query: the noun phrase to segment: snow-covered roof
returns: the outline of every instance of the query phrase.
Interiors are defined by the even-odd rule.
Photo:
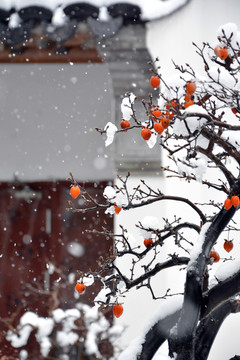
[[[67,15],[71,14],[71,16],[79,16],[78,12],[88,16],[97,16],[101,8],[105,7],[113,16],[122,15],[123,14],[127,17],[139,17],[144,21],[152,20],[167,15],[187,3],[190,0],[122,0],[118,1],[114,0],[87,0],[83,1],[71,0],[1,0],[0,7],[0,17],[1,19],[13,12],[13,10],[19,12],[21,16],[33,15],[34,11],[33,7],[38,7],[43,9],[42,15],[39,12],[39,16],[51,17],[52,13],[59,7],[62,7]]]
[[[0,0],[0,38],[6,43],[10,45],[15,45],[13,39],[16,32],[23,31],[26,37],[36,23],[43,22],[56,28],[60,28],[74,22],[74,26],[76,27],[77,22],[84,21],[90,19],[90,27],[94,26],[94,22],[110,24],[114,29],[113,34],[117,33],[114,28],[119,29],[122,25],[130,23],[139,23],[157,19],[169,15],[186,4],[190,0],[122,0],[118,1],[114,0],[87,0],[83,1],[75,0]]]

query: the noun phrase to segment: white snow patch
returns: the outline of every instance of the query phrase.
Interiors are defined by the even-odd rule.
[[[57,343],[61,346],[63,347],[67,346],[72,345],[77,341],[79,337],[75,332],[71,331],[67,333],[64,331],[57,331],[56,338]]]
[[[106,186],[103,193],[103,196],[109,200],[111,200],[115,198],[116,196],[116,190],[111,186]]]
[[[68,253],[75,257],[80,257],[84,255],[85,251],[84,247],[80,244],[75,241],[73,241],[67,244],[67,249]]]
[[[113,123],[109,122],[108,122],[105,127],[104,129],[106,132],[106,136],[105,145],[106,147],[110,145],[110,143],[111,145],[114,139],[114,136],[118,129],[117,128]]]
[[[221,46],[227,46],[227,41],[224,36],[225,33],[227,39],[230,39],[231,36],[231,42],[235,40],[238,32],[238,28],[236,24],[234,23],[227,23],[225,24],[220,26],[217,31],[217,37],[218,37],[222,38],[220,40]]]
[[[94,276],[92,275],[88,275],[90,276],[85,276],[82,278],[82,282],[83,282],[85,286],[91,286],[94,282]]]
[[[56,8],[53,14],[52,19],[52,24],[57,27],[63,26],[66,22],[68,19],[65,13],[64,12],[62,7],[57,7],[59,8]]]
[[[214,275],[214,277],[211,281],[210,283],[210,287],[216,286],[218,282],[221,282],[229,278],[230,278],[240,271],[240,259],[236,259],[234,260],[230,260],[225,262],[218,266]]]
[[[28,311],[21,317],[17,330],[19,329],[18,335],[9,330],[6,337],[8,341],[10,341],[12,346],[17,348],[26,345],[31,332],[35,329],[37,329],[36,338],[40,345],[41,354],[46,357],[51,347],[51,343],[49,342],[48,337],[52,331],[54,326],[54,322],[52,318],[48,318],[38,317],[35,313]]]
[[[240,151],[240,144],[239,133],[236,131],[230,130],[228,131],[224,131],[222,135],[220,136],[225,140],[226,140],[231,144],[238,150],[236,151]]]
[[[115,214],[115,210],[114,206],[112,206],[108,207],[105,211],[105,214],[114,215]]]
[[[23,349],[22,349],[19,354],[20,358],[20,360],[26,360],[28,358],[28,354],[27,350]]]
[[[95,298],[94,301],[96,303],[100,302],[101,303],[106,303],[107,301],[107,295],[110,294],[111,290],[109,288],[105,287],[103,287]]]
[[[56,309],[52,312],[53,318],[56,323],[60,323],[65,317],[65,313],[62,309],[58,308],[59,309]]]
[[[11,14],[9,18],[8,27],[11,29],[17,28],[20,24],[21,23],[21,19],[19,15],[17,14],[19,13],[15,13]]]
[[[151,130],[152,132],[150,139],[146,141],[147,144],[150,149],[154,147],[157,141],[157,135],[158,135],[153,129]]]
[[[54,273],[55,269],[55,268],[54,264],[50,263],[47,263],[46,266],[47,270],[50,275]]]
[[[110,16],[109,14],[106,6],[101,6],[99,9],[99,15],[98,17],[100,21],[104,22],[108,22],[110,20]]]
[[[128,203],[127,193],[118,191],[116,189],[111,186],[107,186],[104,190],[103,195],[107,200],[113,204],[119,206],[117,207],[122,207],[127,205]],[[107,209],[106,213],[114,214],[115,212],[114,207],[112,206]]]
[[[150,329],[155,323],[179,310],[181,308],[183,301],[183,296],[168,298],[162,302],[158,310],[152,314],[146,323],[142,331],[142,334],[131,342],[128,348],[121,353],[118,360],[135,360],[140,352],[142,348],[142,344],[145,340],[145,336]],[[164,355],[158,354],[160,355],[155,359],[157,360],[169,359]]]
[[[202,247],[204,242],[206,233],[208,230],[211,224],[212,223],[208,222],[203,225],[200,233],[195,243],[190,252],[190,259],[188,264],[188,268],[189,270],[191,266],[194,266],[194,264],[198,257],[202,251]]]
[[[232,90],[233,89],[234,89],[236,85],[236,81],[234,77],[224,68],[222,67],[214,66],[210,68],[208,72],[209,76],[216,82],[218,82],[225,87],[226,87]],[[218,91],[218,85],[215,84],[214,86]],[[219,86],[219,90],[221,90],[220,84]],[[212,91],[212,89],[208,89],[210,90],[211,93]],[[211,82],[209,83],[212,85],[213,85]]]
[[[124,120],[130,120],[132,116],[133,113],[132,108],[132,104],[134,103],[136,96],[132,93],[128,96],[124,97],[121,104],[121,108],[122,116]]]
[[[203,149],[207,149],[207,148],[209,144],[209,140],[202,135],[200,134],[197,139],[196,144],[196,146],[199,146],[203,148]]]
[[[139,229],[140,234],[145,238],[151,236],[152,232],[152,231],[157,230],[160,228],[160,223],[158,218],[157,217],[149,216],[145,216],[140,222],[141,226],[142,224],[143,229]]]
[[[11,342],[11,345],[16,348],[18,348],[26,345],[29,337],[31,333],[33,330],[32,326],[28,325],[23,326],[18,332],[18,335],[9,330],[7,334],[6,339]]]

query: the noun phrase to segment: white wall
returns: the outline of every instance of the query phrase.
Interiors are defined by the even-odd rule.
[[[147,43],[153,59],[158,56],[160,60],[161,72],[166,79],[173,71],[172,59],[178,64],[190,63],[199,72],[203,71],[201,59],[196,55],[192,40],[201,46],[203,41],[211,42],[216,41],[216,31],[219,26],[228,22],[234,22],[240,27],[240,0],[191,0],[189,4],[171,16],[147,24]],[[153,311],[157,309],[160,304],[156,301],[152,301],[150,295],[146,289],[142,289],[127,294],[124,303],[124,314],[117,322],[127,327],[122,337],[122,347],[126,346],[130,340],[139,334]],[[235,326],[239,324],[240,318],[239,314],[230,317],[224,324],[213,346],[209,360],[229,359],[230,357],[240,353],[239,336]],[[145,177],[144,173],[139,175],[139,178],[143,178],[154,187],[158,187],[164,192],[185,195],[197,202],[202,202],[206,199],[215,198],[222,202],[225,194],[219,195],[205,188],[199,190],[199,186],[195,184],[190,185],[183,182],[177,184],[172,180],[167,180],[161,177]],[[120,222],[132,232],[138,241],[142,242],[134,224],[146,215],[157,215],[161,218],[171,216],[174,204],[164,202],[134,211],[122,212],[116,217],[116,228]],[[182,289],[183,271],[174,270],[173,272],[164,272],[155,280],[162,294],[170,286],[172,290],[178,291]],[[192,210],[188,211],[187,205],[181,205],[178,209],[183,217],[192,218]],[[136,186],[138,178],[132,178],[132,186]],[[239,243],[235,249],[235,254],[239,253]],[[163,248],[163,255],[168,253],[168,249]],[[222,238],[219,245],[222,251]]]
[[[173,67],[170,60],[173,59],[175,63],[184,65],[187,62],[198,67],[199,71],[203,68],[199,57],[196,53],[192,41],[201,46],[203,41],[208,42],[216,41],[216,31],[220,25],[229,22],[234,22],[240,27],[240,21],[239,17],[240,11],[240,4],[239,0],[191,0],[187,5],[171,16],[155,21],[148,23],[147,42],[149,50],[153,58],[159,57],[162,68],[162,73],[167,75],[171,74]]]
[[[96,127],[103,128],[108,121],[112,121],[114,115],[111,84],[107,64],[76,64],[72,66],[68,64],[0,64],[0,150],[0,181],[12,181],[15,177],[20,181],[37,181],[53,179],[66,179],[70,170],[79,181],[87,180],[92,181],[113,179],[114,175],[113,153],[105,147],[103,139],[94,129]]]

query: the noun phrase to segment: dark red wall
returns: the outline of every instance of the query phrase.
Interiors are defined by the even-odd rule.
[[[46,286],[44,282],[46,273],[46,263],[52,262],[57,268],[61,269],[61,274],[50,275],[50,291],[54,285],[54,280],[61,277],[58,293],[61,308],[72,308],[76,300],[74,296],[74,285],[63,286],[65,277],[72,273],[76,273],[80,270],[86,272],[90,269],[95,270],[97,266],[96,262],[100,255],[105,256],[111,245],[111,241],[107,241],[105,237],[95,235],[85,232],[86,229],[94,229],[101,230],[105,220],[110,230],[113,225],[113,220],[104,214],[104,210],[99,212],[89,212],[84,214],[65,210],[69,207],[68,201],[71,200],[79,208],[79,199],[72,200],[69,194],[69,183],[63,182],[36,182],[25,184],[16,184],[4,183],[0,184],[0,290],[1,298],[0,315],[1,319],[8,318],[16,314],[15,325],[22,313],[28,310],[36,312],[41,316],[48,316],[50,310],[55,306],[49,296],[45,295]],[[85,187],[89,193],[100,201],[102,198],[102,194],[105,183],[94,184],[86,183]],[[67,251],[67,245],[73,241],[79,242],[84,247],[84,255],[76,258]],[[95,286],[81,297],[81,301],[89,303],[97,290]],[[0,354],[5,355],[7,351],[3,341],[0,347]],[[2,332],[7,329],[2,321],[0,324]],[[47,226],[46,218],[50,213],[51,219]]]

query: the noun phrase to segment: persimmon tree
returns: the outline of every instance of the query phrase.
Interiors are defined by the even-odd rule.
[[[164,206],[160,209],[158,215],[161,222],[155,217],[148,216],[136,224],[145,237],[141,245],[135,245],[127,229],[122,224],[117,234],[106,228],[100,232],[113,241],[112,253],[99,261],[97,270],[81,275],[79,282],[83,283],[88,278],[102,282],[102,289],[95,299],[95,303],[100,309],[122,305],[118,313],[119,317],[124,309],[124,294],[135,288],[147,287],[154,299],[159,301],[151,281],[156,275],[168,268],[181,267],[185,272],[185,280],[182,300],[164,314],[150,326],[135,352],[126,350],[118,359],[151,360],[164,342],[168,342],[170,359],[184,360],[189,359],[194,360],[207,359],[214,340],[225,318],[230,314],[240,312],[240,259],[228,255],[234,244],[232,238],[240,229],[236,214],[239,208],[240,184],[240,121],[239,73],[240,67],[240,33],[235,24],[229,24],[219,27],[215,44],[204,43],[200,46],[193,44],[203,63],[203,74],[199,75],[190,64],[181,66],[174,64],[175,74],[172,79],[165,79],[161,72],[158,59],[152,63],[150,82],[154,89],[147,99],[141,100],[131,93],[127,93],[122,102],[121,108],[123,120],[120,124],[107,123],[104,129],[96,129],[106,137],[105,145],[109,146],[120,132],[137,131],[149,147],[159,145],[163,154],[168,156],[169,163],[162,169],[168,176],[180,181],[195,182],[219,194],[220,202],[215,199],[197,203],[187,195],[181,196],[181,187],[178,188],[178,196],[164,193],[159,189],[154,189],[143,180],[132,189],[128,186],[130,173],[125,177],[119,177],[115,185],[106,187],[104,193],[106,203],[100,203],[82,188],[80,193],[86,204],[81,208],[75,207],[74,200],[70,202],[70,210],[79,212],[94,211],[104,208],[109,215],[141,207],[146,207],[155,202],[169,201],[177,203],[173,208],[177,210],[179,203],[183,203],[196,213],[196,220],[183,221],[180,217],[174,215],[172,220],[164,219]],[[117,260],[125,257],[131,259],[131,266],[127,271],[120,266]],[[215,248],[225,237],[224,255],[221,259]],[[162,260],[161,256],[163,245],[171,243],[167,256]],[[138,116],[135,107],[136,101],[142,101],[143,113]],[[71,173],[69,180],[73,186],[78,186]],[[217,261],[221,266],[220,271],[214,272]],[[168,288],[162,298],[170,296]]]

